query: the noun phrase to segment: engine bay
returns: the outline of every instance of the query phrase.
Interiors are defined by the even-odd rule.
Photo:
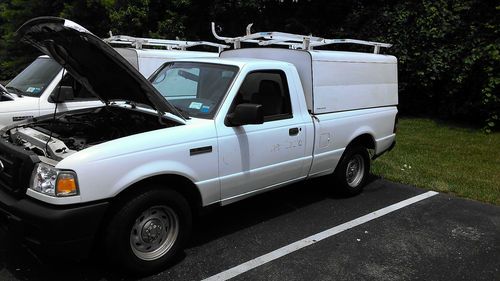
[[[105,106],[97,108],[81,110],[72,112],[68,112],[58,115],[55,119],[46,117],[36,122],[12,128],[5,133],[3,137],[15,145],[24,147],[24,149],[32,151],[38,155],[59,161],[72,154],[89,147],[108,141],[136,134],[177,125],[177,123],[165,120],[159,121],[158,115],[151,113],[141,111],[131,108],[126,108],[119,106]]]

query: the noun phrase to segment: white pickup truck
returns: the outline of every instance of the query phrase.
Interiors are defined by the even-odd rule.
[[[58,97],[57,112],[102,106],[102,102],[92,94],[69,74],[63,70],[63,67],[47,55],[39,57],[6,85],[7,93],[0,91],[0,128],[27,119],[53,113],[57,107],[55,97]],[[122,46],[114,49],[121,55],[145,77],[148,77],[165,62],[178,58],[217,57],[219,52],[192,51],[187,48],[202,45],[215,47],[221,50],[227,46],[224,45],[201,41],[187,41],[140,38],[119,35],[104,39],[110,44]],[[148,49],[142,47],[152,47],[164,49]],[[59,88],[61,78],[63,87]]]
[[[90,33],[66,24],[65,19],[39,18],[25,23],[19,31],[25,40],[61,64],[90,92],[99,97],[106,104],[98,108],[70,111],[8,127],[0,131],[0,221],[19,233],[32,248],[37,246],[51,253],[85,255],[97,242],[99,251],[123,269],[138,273],[154,272],[169,262],[179,253],[191,230],[193,216],[204,206],[225,205],[262,192],[314,177],[327,176],[332,178],[331,187],[353,195],[361,191],[369,173],[371,156],[380,155],[394,146],[397,111],[397,62],[395,57],[376,54],[311,50],[311,46],[301,51],[298,43],[289,42],[292,49],[265,48],[224,51],[219,58],[187,59],[166,63],[147,80],[109,46]],[[272,37],[260,32],[249,41],[260,35],[263,42]]]

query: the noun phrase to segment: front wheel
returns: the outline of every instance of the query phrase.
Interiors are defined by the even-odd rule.
[[[153,273],[163,268],[170,263],[181,250],[184,243],[189,235],[191,228],[191,213],[189,204],[182,195],[172,190],[153,189],[132,198],[121,206],[111,219],[106,231],[104,244],[109,258],[118,266],[132,273],[139,274]]]
[[[348,195],[355,195],[361,192],[368,177],[370,169],[370,160],[368,152],[366,148],[359,146],[348,147],[334,173],[334,179],[341,192]]]

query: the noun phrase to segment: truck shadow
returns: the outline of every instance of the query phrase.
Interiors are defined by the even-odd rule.
[[[334,191],[334,187],[327,177],[294,184],[288,187],[265,193],[224,207],[211,208],[205,209],[196,222],[188,248],[202,245],[237,231],[256,225],[260,223],[317,203],[323,200],[338,200],[345,199],[345,196]],[[97,250],[91,258],[82,261],[62,260],[55,258],[47,258],[38,256],[22,245],[3,230],[0,230],[0,280],[86,280],[90,281],[99,280],[137,280],[137,277],[123,276],[119,271],[109,268]],[[376,192],[379,186],[376,177],[371,176],[367,185],[365,192]],[[172,266],[183,262],[182,254],[175,262]]]
[[[196,228],[191,239],[191,246],[198,246],[218,238],[280,216],[329,198],[344,199],[346,196],[335,191],[328,180],[324,178],[320,178],[294,184],[286,187],[261,194],[227,206],[210,209],[201,214],[200,219],[196,224]]]

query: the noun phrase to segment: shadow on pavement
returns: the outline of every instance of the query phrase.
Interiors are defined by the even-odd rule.
[[[334,199],[342,199],[346,197],[333,191],[329,177],[325,177],[295,184],[291,186],[262,194],[225,207],[209,208],[203,211],[196,223],[190,243],[187,247],[199,246],[229,234],[249,227],[329,198]],[[86,280],[90,281],[105,280],[134,280],[138,279],[121,275],[119,271],[111,269],[99,255],[97,248],[92,257],[83,261],[63,260],[38,256],[7,234],[4,230],[0,230],[0,280]],[[369,186],[366,192],[370,192],[377,188],[377,184]],[[182,262],[184,256],[180,255],[178,259],[174,261],[174,265]],[[371,177],[368,184],[377,178]]]

